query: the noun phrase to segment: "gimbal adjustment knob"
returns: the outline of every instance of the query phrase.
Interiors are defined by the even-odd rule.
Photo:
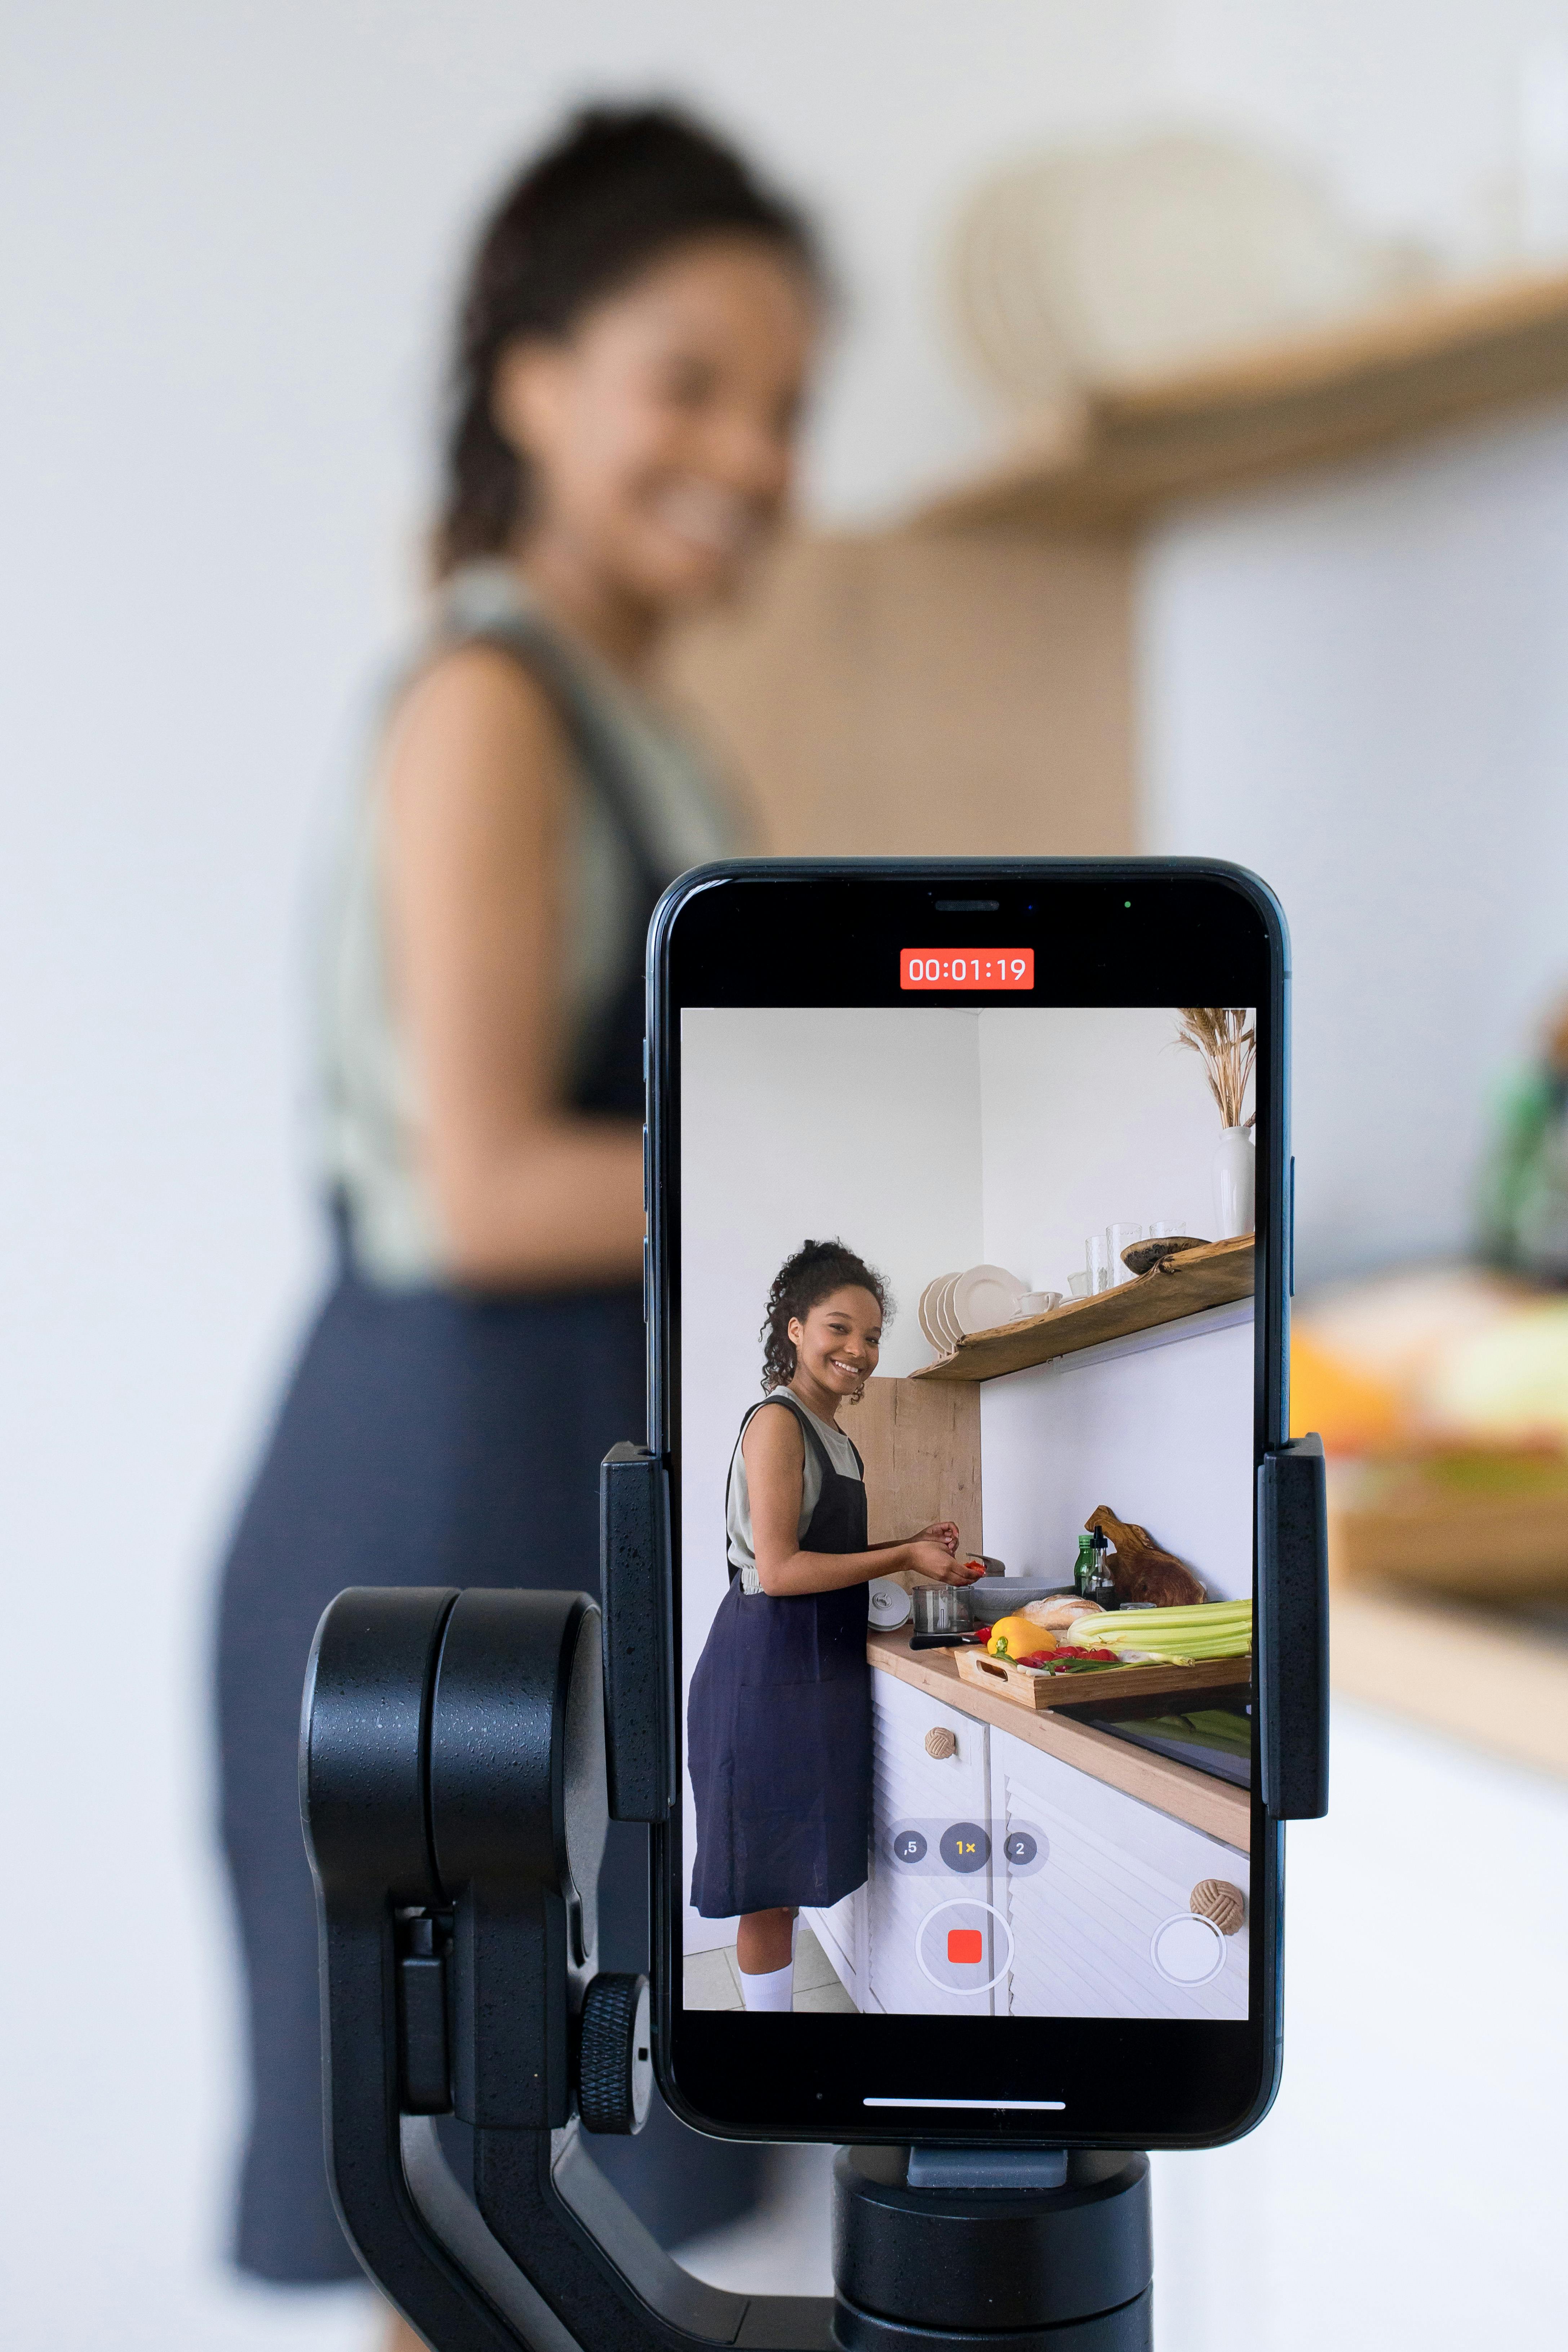
[[[648,1979],[642,1974],[605,1973],[598,1974],[586,1988],[581,2014],[578,2052],[578,2107],[584,2127],[592,2132],[630,2135],[639,2132],[647,2117],[653,2084]]]

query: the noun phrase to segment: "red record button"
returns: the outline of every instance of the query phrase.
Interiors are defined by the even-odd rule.
[[[900,951],[900,987],[906,991],[1032,991],[1034,987],[1034,950],[1024,948],[1000,949],[906,948]]]

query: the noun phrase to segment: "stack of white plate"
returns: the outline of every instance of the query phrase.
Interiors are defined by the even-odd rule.
[[[929,1343],[942,1355],[956,1348],[961,1338],[999,1327],[1014,1318],[1029,1286],[1003,1267],[984,1264],[963,1272],[937,1276],[923,1291],[917,1309],[921,1327]]]

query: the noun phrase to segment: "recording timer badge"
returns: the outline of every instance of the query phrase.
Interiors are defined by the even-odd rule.
[[[904,948],[900,954],[900,987],[905,991],[1031,992],[1035,987],[1034,950],[1026,948]]]

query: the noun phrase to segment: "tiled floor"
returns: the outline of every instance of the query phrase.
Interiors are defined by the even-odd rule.
[[[819,1941],[808,1927],[801,1927],[796,1935],[793,2007],[795,2011],[856,2013],[853,2000],[838,1979]],[[734,1947],[728,1947],[689,1956],[684,1960],[684,2004],[690,2009],[740,2011],[743,2004]]]

